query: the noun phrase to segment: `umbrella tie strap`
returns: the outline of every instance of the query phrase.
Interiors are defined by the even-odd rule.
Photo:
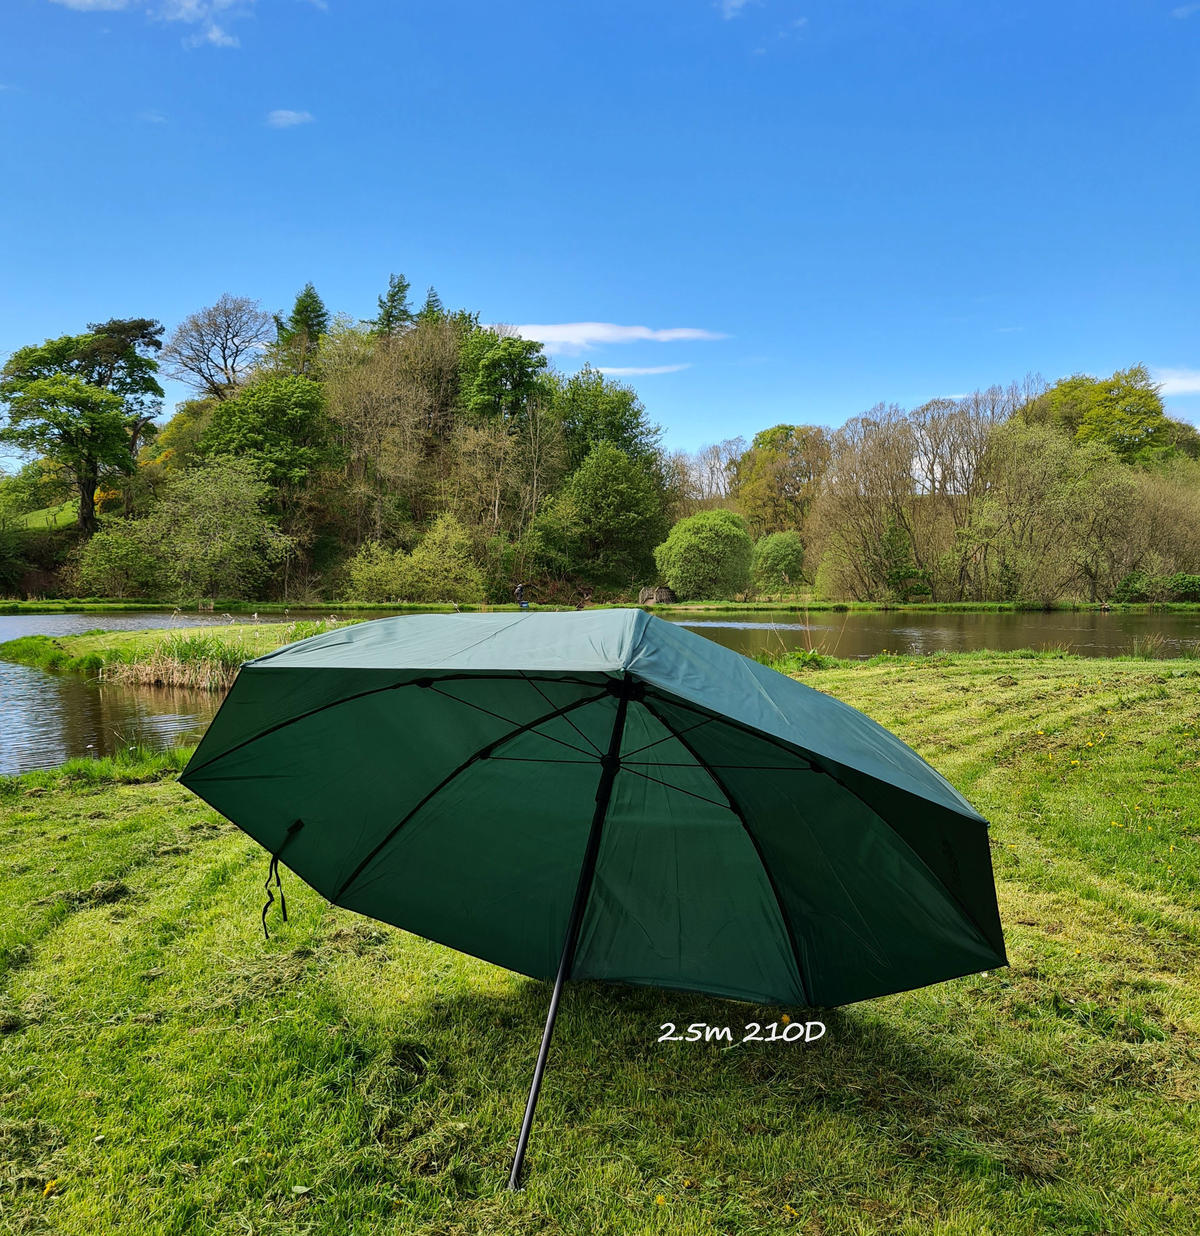
[[[285,897],[279,873],[279,858],[285,848],[295,834],[303,825],[303,820],[296,820],[289,828],[281,845],[272,855],[264,888],[267,894],[267,900],[263,907],[261,916],[265,939],[269,940],[269,932],[267,926],[267,914],[275,899],[272,881],[279,892],[282,920],[286,923],[288,919]]]

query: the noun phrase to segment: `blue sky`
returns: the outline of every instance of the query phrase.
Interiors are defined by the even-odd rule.
[[[1038,372],[1049,378],[1146,362],[1161,379],[1172,414],[1200,422],[1200,2],[1144,0],[1056,0],[1008,4],[903,0],[606,0],[602,3],[375,0],[4,0],[0,17],[0,117],[6,173],[0,201],[0,353],[116,315],[178,319],[228,291],[283,309],[310,278],[333,310],[369,317],[391,270],[494,322],[547,327],[559,368],[590,363],[629,375],[672,447],[688,448],[788,420],[835,424],[883,399],[909,405]]]

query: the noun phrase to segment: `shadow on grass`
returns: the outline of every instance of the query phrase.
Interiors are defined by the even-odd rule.
[[[739,1042],[748,1024],[778,1021],[783,1011],[645,988],[590,983],[570,986],[563,999],[527,1161],[527,1174],[561,1176],[605,1159],[649,1179],[677,1175],[681,1162],[709,1181],[791,1168],[816,1171],[819,1160],[906,1169],[997,1177],[996,1183],[1053,1180],[1065,1161],[1064,1140],[1079,1131],[1061,1120],[1062,1102],[1048,1075],[1040,1080],[988,1062],[979,1052],[870,1006],[821,1012],[791,1011],[793,1020],[820,1019],[828,1030],[816,1043]],[[500,1188],[515,1144],[550,994],[550,985],[530,981],[511,994],[465,994],[406,1006],[403,1023],[364,1064],[360,1084],[374,1137],[398,1152],[402,1174],[436,1175],[449,1170],[463,1196]],[[664,1023],[729,1026],[735,1043],[658,1042]],[[426,1116],[463,1135],[447,1139]]]

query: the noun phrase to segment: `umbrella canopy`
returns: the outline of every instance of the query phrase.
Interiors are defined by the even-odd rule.
[[[562,613],[420,615],[379,620],[310,638],[245,664],[180,780],[331,901],[527,975],[558,979],[549,1027],[563,978],[606,980],[701,991],[753,1002],[829,1006],[919,986],[1006,963],[984,820],[940,775],[897,738],[851,707],[673,624],[634,609]]]

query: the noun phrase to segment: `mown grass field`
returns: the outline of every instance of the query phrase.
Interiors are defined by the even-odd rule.
[[[1200,1232],[1200,668],[1194,663],[974,655],[808,670],[804,680],[861,707],[914,745],[993,821],[993,853],[1011,968],[828,1013],[826,1037],[808,1046],[655,1043],[663,1021],[739,1026],[784,1012],[656,991],[584,986],[566,994],[528,1162],[527,1190],[514,1196],[503,1188],[548,999],[548,988],[328,906],[284,871],[290,921],[260,932],[266,855],[174,782],[170,757],[143,768],[97,762],[0,782],[0,1231],[28,1233],[686,1233],[1120,1234]]]

